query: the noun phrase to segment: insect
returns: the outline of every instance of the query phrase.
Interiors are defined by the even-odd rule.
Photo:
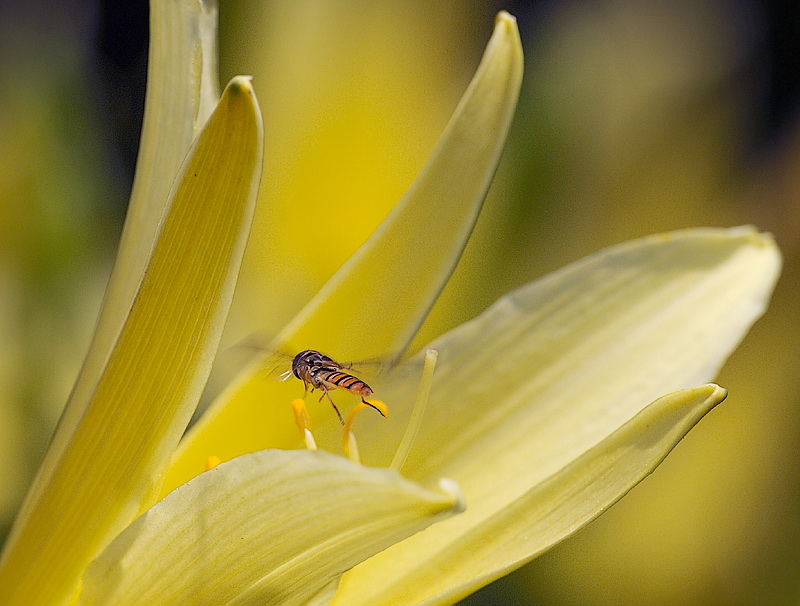
[[[344,425],[344,420],[329,392],[334,389],[340,389],[361,397],[363,403],[375,409],[383,416],[383,412],[365,399],[374,394],[370,386],[365,382],[347,371],[351,366],[340,364],[328,356],[316,350],[304,350],[296,355],[293,360],[291,370],[284,373],[285,379],[293,375],[304,382],[306,393],[319,389],[323,391],[320,401],[325,397],[330,401],[340,421]]]

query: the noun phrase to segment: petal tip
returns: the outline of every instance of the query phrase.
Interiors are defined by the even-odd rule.
[[[777,245],[774,237],[772,233],[768,232],[760,232],[754,231],[751,237],[754,244],[761,247],[776,247]]]
[[[496,16],[494,26],[493,37],[497,37],[498,40],[509,40],[514,42],[514,49],[518,46],[521,51],[521,42],[519,42],[519,32],[516,18],[506,11],[501,11]]]
[[[449,478],[441,478],[439,481],[439,488],[451,497],[453,503],[452,507],[453,513],[461,513],[466,510],[466,501],[463,493],[459,485],[456,481]]]
[[[758,227],[748,224],[730,228],[729,233],[734,237],[743,239],[751,243],[756,246],[763,247],[770,247],[775,245],[775,240],[772,233],[761,231]]]
[[[248,75],[240,75],[232,78],[227,86],[227,90],[234,94],[252,94],[253,92],[252,83],[253,77]]]
[[[497,15],[495,19],[495,27],[503,26],[516,28],[516,18],[505,10],[501,10]]]
[[[487,56],[496,55],[496,60],[505,65],[504,69],[511,77],[509,84],[513,83],[511,88],[518,89],[520,85],[522,77],[523,50],[516,18],[506,11],[500,11],[496,17],[492,36],[487,47]]]
[[[711,403],[711,408],[722,402],[727,398],[728,394],[728,390],[715,384],[711,383],[707,385],[714,389],[709,395],[707,399],[708,402]]]

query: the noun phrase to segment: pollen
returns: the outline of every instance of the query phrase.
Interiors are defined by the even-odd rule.
[[[383,401],[375,399],[371,399],[367,400],[360,404],[362,407],[364,403],[369,407],[370,407],[378,411],[384,418],[388,418],[390,414],[388,407]]]
[[[219,465],[222,462],[219,456],[214,455],[210,455],[212,456],[207,457],[205,465],[205,471],[209,471],[213,469]]]

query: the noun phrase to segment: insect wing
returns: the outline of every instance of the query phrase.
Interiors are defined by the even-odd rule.
[[[292,371],[292,362],[295,357],[280,351],[272,351],[267,354],[263,367],[263,375],[268,377],[275,378],[280,381],[286,381],[292,378],[294,375]]]

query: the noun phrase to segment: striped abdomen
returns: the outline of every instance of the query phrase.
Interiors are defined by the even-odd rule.
[[[362,380],[346,372],[324,368],[319,368],[314,371],[315,378],[329,388],[336,388],[347,391],[362,398],[367,398],[371,396],[373,392],[371,388]]]

